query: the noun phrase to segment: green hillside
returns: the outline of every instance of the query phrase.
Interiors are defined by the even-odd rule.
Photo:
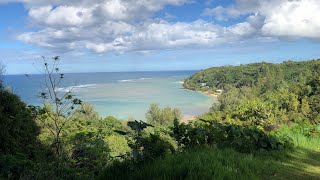
[[[216,67],[200,71],[189,78],[185,80],[184,87],[192,90],[209,91],[213,92],[217,89],[223,90],[223,94],[217,98],[219,103],[212,108],[216,111],[200,117],[206,119],[214,119],[218,121],[249,124],[263,125],[279,123],[283,123],[307,121],[313,124],[319,123],[320,101],[320,60],[311,60],[313,61],[295,62],[290,61],[278,64],[264,63],[260,63],[236,66]],[[201,86],[201,83],[206,83],[205,87]]]
[[[59,73],[58,58],[53,58],[53,70],[47,63],[43,65],[48,73],[47,78],[51,85],[39,95],[46,103],[41,106],[26,105],[7,88],[0,84],[0,124],[3,128],[0,134],[0,144],[5,144],[0,149],[0,178],[7,179],[170,179],[320,179],[320,60],[300,62],[286,62],[279,64],[261,63],[237,66],[217,67],[199,71],[185,81],[184,87],[189,89],[214,92],[218,89],[223,90],[210,111],[187,123],[181,123],[182,114],[179,109],[167,107],[163,108],[156,104],[152,104],[146,114],[146,122],[131,120],[121,120],[114,117],[101,117],[90,104],[81,101],[70,92],[63,94],[55,92],[65,75]]]

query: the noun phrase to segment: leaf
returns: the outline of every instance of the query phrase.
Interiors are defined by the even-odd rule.
[[[69,94],[64,98],[68,100],[69,100],[73,98],[74,97],[70,94]]]
[[[149,126],[151,127],[155,127],[151,125],[140,120],[140,122],[136,120],[135,121],[131,121],[127,122],[127,124],[132,130],[140,132],[141,131],[147,127]]]
[[[113,131],[121,135],[127,135],[129,133],[119,130],[115,130]]]
[[[257,142],[259,137],[258,134],[254,133],[252,133],[252,136],[255,140]]]
[[[261,147],[266,148],[267,148],[268,144],[266,142],[262,141],[261,140],[260,145]]]

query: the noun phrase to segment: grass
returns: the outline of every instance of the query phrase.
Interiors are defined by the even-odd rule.
[[[244,179],[299,179],[303,180],[314,179],[320,179],[320,138],[308,138],[299,133],[295,133],[285,128],[280,133],[289,135],[294,140],[295,148],[291,151],[257,152],[253,154],[246,154],[237,152],[231,149],[219,149],[207,147],[200,147],[165,157],[146,164],[135,170],[124,170],[116,176],[111,176],[112,178],[121,179],[235,179],[239,180]]]
[[[292,131],[289,127],[283,127],[279,133],[285,134],[291,137],[294,141],[295,149],[291,152],[287,152],[288,158],[281,162],[277,162],[279,178],[275,179],[302,179],[300,180],[309,179],[320,179],[320,137],[307,137],[303,135],[303,130],[296,131]],[[320,126],[317,127],[320,128]]]
[[[312,179],[320,179],[320,152],[314,152],[304,149],[299,149],[289,153],[279,152],[260,152],[254,155],[252,154],[243,154],[230,149],[221,150],[203,147],[190,151],[167,157],[161,160],[157,160],[151,163],[146,164],[136,171],[131,171],[127,174],[123,173],[121,178],[117,175],[117,179],[244,179],[299,179],[303,180]]]

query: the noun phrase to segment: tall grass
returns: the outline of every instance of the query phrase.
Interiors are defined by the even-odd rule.
[[[133,171],[128,170],[121,175],[116,177],[112,176],[112,174],[104,173],[103,179],[152,179],[259,179],[259,175],[262,171],[261,166],[265,163],[252,155],[242,154],[230,149],[222,150],[205,147],[199,148],[182,153],[169,156],[163,159],[148,163]]]
[[[102,174],[101,179],[238,179],[296,179],[320,179],[320,137],[309,137],[305,136],[305,132],[284,126],[278,133],[289,136],[294,140],[295,148],[290,151],[258,151],[252,154],[240,153],[232,149],[220,149],[209,147],[199,147],[160,159],[142,165],[138,168],[129,170],[130,168],[117,169],[120,173],[115,174],[109,169]]]
[[[319,138],[320,132],[320,125],[316,126],[312,126],[303,124],[297,124],[292,127],[284,126],[278,131],[278,133],[289,136],[291,138],[292,138],[294,144],[296,148],[303,148],[316,151],[320,151],[320,136]]]

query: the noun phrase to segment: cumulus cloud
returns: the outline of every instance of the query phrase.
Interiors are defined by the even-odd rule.
[[[59,6],[55,8],[51,6],[40,6],[42,7],[32,8],[29,11],[29,17],[37,23],[42,24],[40,25],[57,26],[85,26],[91,23],[93,23],[92,12],[92,8],[87,8],[68,6]]]
[[[266,36],[285,37],[295,37],[315,38],[319,39],[320,37],[319,28],[320,30],[320,19],[317,17],[320,17],[320,0],[236,0],[235,3],[227,7],[223,7],[219,6],[211,9],[205,9],[202,15],[208,16],[212,16],[219,20],[227,20],[231,18],[237,18],[242,15],[251,15],[247,20],[253,27],[261,29],[261,34]]]
[[[262,32],[267,35],[280,36],[302,37],[315,38],[320,38],[320,32],[319,34],[320,26],[320,1],[316,0],[304,0],[299,1],[290,1],[283,3],[279,6],[275,7],[270,13],[270,11],[265,13],[266,18],[265,23],[262,28]]]
[[[245,37],[255,32],[255,29],[248,23],[242,23],[226,28],[222,27],[200,20],[190,23],[176,22],[178,23],[172,23],[163,20],[159,21],[152,21],[143,23],[143,24],[134,26],[123,22],[107,22],[99,28],[95,27],[88,27],[88,29],[76,28],[67,28],[60,30],[49,28],[36,32],[25,33],[17,37],[23,41],[31,44],[35,44],[39,46],[56,48],[69,49],[86,48],[101,53],[111,51],[130,51],[153,50],[199,47],[211,47],[218,44],[226,43],[235,41]]]
[[[225,27],[203,20],[199,20],[192,22],[171,22],[170,20],[175,19],[168,13],[164,19],[154,18],[153,15],[167,6],[180,6],[193,1],[189,0],[73,0],[0,0],[0,2],[23,2],[28,12],[28,16],[31,22],[37,27],[38,31],[26,32],[19,35],[16,38],[27,43],[46,48],[62,51],[68,51],[88,49],[100,53],[108,52],[147,51],[170,49],[213,47],[222,44],[234,43],[253,38],[264,41],[269,41],[281,36],[296,37],[320,38],[320,34],[316,31],[319,29],[320,21],[320,2],[317,0],[237,0],[232,4],[226,7],[219,6],[211,9],[205,9],[202,14],[204,16],[212,16],[219,20],[223,20],[236,19],[242,16],[246,17],[245,21],[241,22]]]
[[[153,13],[158,11],[168,5],[178,6],[190,2],[189,0],[89,0],[67,0],[69,1],[61,0],[22,0],[30,10],[29,12],[29,16],[34,19],[41,23],[49,25],[53,25],[57,23],[63,23],[66,25],[86,25],[90,22],[98,22],[101,20],[112,20],[131,21],[140,19],[147,18]]]
[[[28,9],[29,19],[40,27],[40,31],[28,32],[19,35],[17,38],[22,41],[42,47],[60,50],[67,50],[88,49],[100,53],[112,51],[122,52],[129,51],[149,51],[154,50],[199,47],[211,47],[218,44],[231,42],[242,38],[255,31],[248,22],[228,27],[222,27],[200,20],[189,23],[183,22],[170,23],[169,21],[158,19],[152,19],[152,14],[162,9],[167,5],[179,6],[191,2],[187,0],[93,0],[91,5],[85,1],[66,1],[54,0],[48,1],[36,0],[23,0]]]

